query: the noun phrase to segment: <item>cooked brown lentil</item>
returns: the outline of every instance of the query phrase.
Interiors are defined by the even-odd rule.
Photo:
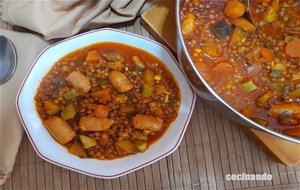
[[[300,136],[300,29],[300,2],[297,0],[262,0],[250,1],[255,3],[255,7],[250,7],[251,9],[255,8],[253,15],[255,20],[262,20],[258,28],[246,18],[246,14],[248,10],[243,0],[223,0],[219,1],[201,0],[186,0],[181,10],[181,21],[182,31],[188,51],[194,63],[203,77],[210,85],[226,102],[246,116],[258,123],[276,130],[280,130],[289,135]],[[289,131],[290,129],[294,129],[293,133]]]
[[[114,159],[139,152],[143,152],[163,135],[177,115],[180,103],[180,92],[177,83],[173,76],[159,59],[146,51],[118,43],[98,43],[77,50],[58,60],[41,82],[35,97],[37,112],[54,139],[68,148],[69,152],[82,157],[102,159]],[[138,56],[139,59],[132,58]]]

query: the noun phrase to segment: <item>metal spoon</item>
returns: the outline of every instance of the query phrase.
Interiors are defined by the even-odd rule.
[[[0,85],[1,85],[7,82],[13,75],[16,69],[17,63],[17,56],[15,48],[12,42],[7,38],[3,36],[0,36]]]

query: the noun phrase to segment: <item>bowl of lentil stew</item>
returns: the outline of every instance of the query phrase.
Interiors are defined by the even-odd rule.
[[[96,177],[105,178],[112,178],[121,176],[152,163],[175,151],[181,140],[189,121],[195,102],[195,95],[185,78],[176,61],[168,49],[156,42],[143,37],[122,31],[111,29],[99,29],[75,36],[57,43],[45,49],[35,61],[23,82],[16,101],[18,112],[24,128],[35,150],[41,158],[55,164],[82,173]]]
[[[178,56],[183,69],[187,77],[192,84],[197,94],[206,99],[216,108],[230,117],[245,126],[261,130],[286,140],[299,143],[300,129],[299,111],[300,106],[299,99],[299,81],[300,41],[298,30],[299,24],[299,1],[280,1],[276,0],[268,1],[256,1],[261,7],[255,7],[259,14],[252,14],[256,20],[259,16],[263,23],[259,23],[258,29],[249,18],[248,9],[243,1],[233,0],[212,1],[208,0],[178,0],[176,7],[176,22],[178,29]],[[288,18],[289,25],[294,29],[283,28],[275,35],[267,35],[276,32],[273,28],[288,27],[279,23]]]

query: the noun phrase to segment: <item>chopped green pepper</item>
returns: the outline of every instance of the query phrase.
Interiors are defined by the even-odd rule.
[[[63,95],[66,100],[70,100],[75,98],[80,95],[75,91],[77,90],[72,90],[68,92]]]
[[[65,120],[71,119],[75,117],[76,113],[75,109],[71,103],[70,105],[66,106],[62,112],[61,113],[61,117]]]
[[[249,80],[245,82],[241,85],[243,88],[243,89],[249,92],[251,92],[257,89],[257,87],[255,83],[251,80]]]

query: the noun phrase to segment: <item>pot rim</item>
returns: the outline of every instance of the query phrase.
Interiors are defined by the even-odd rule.
[[[282,134],[261,125],[257,123],[246,117],[238,111],[236,110],[224,101],[210,86],[203,78],[194,64],[189,54],[186,46],[184,40],[181,27],[180,14],[181,6],[183,1],[185,0],[176,0],[176,13],[177,43],[181,43],[182,49],[190,65],[197,76],[197,77],[201,82],[208,90],[216,100],[220,102],[237,115],[244,121],[250,124],[252,128],[260,130],[285,140],[300,144],[300,139]],[[199,90],[195,90],[196,92]],[[195,87],[194,85],[191,86]]]

